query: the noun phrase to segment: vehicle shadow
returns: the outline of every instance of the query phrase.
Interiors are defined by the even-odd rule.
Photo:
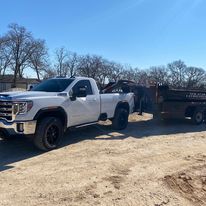
[[[61,147],[64,147],[71,144],[75,144],[85,140],[122,140],[130,137],[139,139],[142,138],[157,136],[173,134],[187,133],[191,132],[192,133],[204,131],[206,130],[205,124],[199,125],[193,125],[188,121],[177,121],[159,122],[152,119],[150,120],[129,122],[127,129],[119,131],[114,131],[111,126],[111,124],[107,125],[99,124],[78,129],[72,131],[68,130],[65,135],[65,137],[62,142]],[[13,168],[12,164],[27,159],[43,154],[43,152],[38,151],[29,140],[23,137],[16,137],[12,139],[5,141],[0,139],[0,172],[9,169]]]
[[[73,144],[87,139],[102,140],[121,140],[125,139],[129,137],[140,139],[149,137],[158,136],[186,133],[195,133],[199,132],[206,131],[206,124],[196,125],[192,124],[190,120],[176,120],[160,121],[152,119],[142,121],[136,121],[130,122],[125,130],[115,131],[117,130],[112,129],[111,123],[110,125],[99,124],[76,130],[72,131],[73,132],[68,131],[65,135],[70,137],[64,140],[63,147],[69,144]]]
[[[27,138],[23,137],[12,137],[11,139],[5,140],[1,140],[0,138],[0,172],[5,170],[13,168],[12,164],[11,166],[10,164],[24,160],[42,154],[42,152],[37,150],[33,145]]]

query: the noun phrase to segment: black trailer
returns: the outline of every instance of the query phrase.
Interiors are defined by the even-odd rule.
[[[108,84],[102,91],[104,93],[125,93],[132,92],[134,93],[135,107],[135,111],[139,112],[140,115],[143,112],[152,113],[154,116],[163,120],[170,119],[183,119],[188,118],[192,120],[194,124],[201,124],[206,117],[206,91],[198,90],[175,89],[171,89],[166,85],[162,86],[156,85],[148,87],[142,86],[135,83],[131,81],[124,80],[120,80],[120,81]]]
[[[195,124],[201,124],[204,120],[206,116],[206,91],[201,90],[197,90],[175,89],[171,89],[167,86],[159,86],[157,89],[157,95],[156,93],[157,98],[156,100],[157,104],[157,108],[159,112],[162,119],[175,119],[190,118],[193,122]]]

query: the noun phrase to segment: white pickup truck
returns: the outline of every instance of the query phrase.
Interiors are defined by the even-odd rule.
[[[91,78],[79,77],[72,78],[55,78],[44,81],[30,91],[22,92],[10,92],[0,93],[0,137],[3,139],[7,139],[10,135],[19,134],[31,136],[35,145],[40,149],[46,151],[58,148],[59,142],[67,128],[84,126],[96,123],[100,120],[105,120],[110,119],[112,122],[113,128],[118,130],[126,128],[128,121],[128,115],[133,112],[134,106],[134,93],[118,93],[100,94],[95,80]]]

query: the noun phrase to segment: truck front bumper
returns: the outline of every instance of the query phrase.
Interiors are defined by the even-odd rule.
[[[9,133],[10,134],[17,134],[30,135],[35,133],[37,121],[33,120],[32,121],[14,122],[9,122],[2,120],[0,120],[0,130],[3,130]]]

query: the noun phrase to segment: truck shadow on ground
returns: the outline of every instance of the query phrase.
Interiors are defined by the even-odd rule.
[[[14,138],[7,140],[1,140],[0,138],[0,172],[5,170],[13,168],[13,166],[9,164],[11,164],[17,162],[34,157],[35,156],[42,154],[42,152],[37,150],[29,140],[23,137],[14,137]]]
[[[131,137],[139,139],[144,138],[156,136],[177,134],[184,133],[194,133],[204,131],[206,130],[206,124],[198,125],[194,125],[187,121],[180,121],[158,122],[152,119],[151,120],[130,122],[128,125],[127,129],[117,132],[112,129],[111,125],[107,125],[99,124],[71,131],[67,131],[60,147],[64,147],[71,144],[75,144],[80,142],[84,140],[122,140]],[[9,169],[13,168],[12,164],[17,162],[37,156],[43,154],[43,153],[39,151],[33,146],[32,142],[25,138],[21,137],[16,137],[6,141],[0,139],[0,172]]]
[[[158,136],[186,133],[195,133],[199,132],[206,131],[206,124],[196,125],[192,124],[190,120],[173,120],[161,122],[156,120],[150,119],[151,120],[130,122],[125,130],[115,131],[109,123],[109,125],[99,124],[76,130],[72,131],[73,132],[68,131],[65,135],[69,137],[64,140],[64,146],[69,144],[73,144],[87,139],[102,140],[121,140],[125,139],[129,137],[140,139],[149,137]]]

